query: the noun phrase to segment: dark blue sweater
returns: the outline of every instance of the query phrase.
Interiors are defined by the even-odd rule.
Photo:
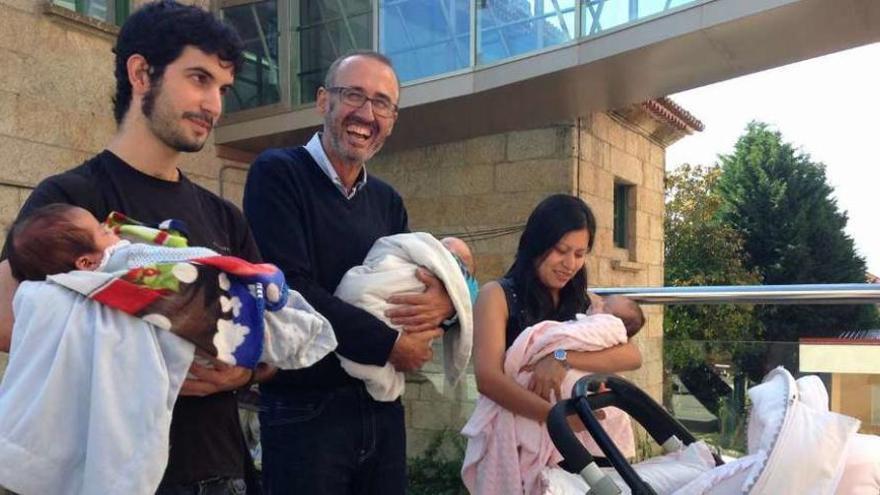
[[[392,187],[374,176],[350,199],[346,199],[303,147],[269,150],[259,155],[249,171],[244,197],[244,211],[264,260],[278,266],[284,273],[291,288],[298,291],[332,323],[339,344],[336,352],[356,362],[380,366],[385,364],[398,334],[372,315],[333,296],[334,291],[347,270],[362,263],[367,253],[378,238],[407,231],[407,216],[401,197]],[[282,371],[263,388],[270,393],[281,393],[292,388],[329,388],[357,382],[343,371],[334,353],[306,370]]]

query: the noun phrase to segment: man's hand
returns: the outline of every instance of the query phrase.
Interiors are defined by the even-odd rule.
[[[437,328],[445,320],[453,316],[455,311],[444,285],[438,278],[423,268],[417,268],[416,276],[426,287],[425,291],[419,294],[403,294],[395,295],[388,299],[389,304],[397,306],[384,313],[394,325],[402,326],[405,332],[422,332]]]
[[[435,328],[415,333],[402,332],[400,336],[397,340],[388,358],[388,362],[392,364],[396,370],[401,372],[417,370],[433,358],[433,352],[430,344],[434,338],[442,336],[443,332],[440,328]]]
[[[215,362],[212,368],[193,363],[190,368],[189,372],[197,378],[193,379],[186,379],[183,384],[179,395],[186,396],[204,396],[213,394],[218,392],[237,389],[247,384],[251,377],[252,371],[246,368],[230,365],[220,362]]]
[[[547,355],[532,365],[526,366],[521,369],[524,371],[531,371],[534,373],[527,388],[549,402],[551,399],[551,391],[555,396],[558,401],[561,397],[561,384],[567,371],[564,366],[551,355]]]
[[[278,372],[278,368],[275,367],[266,363],[259,363],[254,370],[253,382],[258,383],[264,383],[274,377],[277,372]]]

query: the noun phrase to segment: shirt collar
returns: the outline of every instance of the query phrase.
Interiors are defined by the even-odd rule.
[[[352,199],[355,195],[367,182],[367,172],[365,163],[362,167],[362,170],[350,193],[348,193],[341,179],[333,167],[323,148],[321,140],[321,133],[317,132],[309,141],[305,146],[307,151],[317,163],[322,171],[328,176],[339,191],[348,199]]]

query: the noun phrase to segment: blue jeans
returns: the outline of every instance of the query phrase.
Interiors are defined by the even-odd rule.
[[[377,402],[370,397],[362,384],[327,390],[296,390],[282,396],[263,394],[260,415],[262,452],[263,488],[265,494],[378,495],[404,495],[406,490],[406,475],[404,411],[399,399],[393,402]]]
[[[246,491],[246,485],[244,479],[226,478],[216,478],[188,484],[174,485],[161,485],[155,495],[245,495]]]

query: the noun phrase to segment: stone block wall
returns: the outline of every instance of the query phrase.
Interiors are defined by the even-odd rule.
[[[648,137],[643,129],[612,113],[597,113],[578,120],[577,192],[593,209],[598,221],[596,242],[588,263],[591,287],[608,287],[663,286],[664,186],[665,151],[662,145]],[[643,363],[642,369],[626,374],[657,399],[661,399],[662,383],[662,331],[663,313],[662,306],[642,305],[648,321],[635,340],[642,351]],[[613,192],[616,181],[634,185],[635,196],[631,202],[634,212],[630,219],[630,246],[626,249],[615,247],[613,240]]]

